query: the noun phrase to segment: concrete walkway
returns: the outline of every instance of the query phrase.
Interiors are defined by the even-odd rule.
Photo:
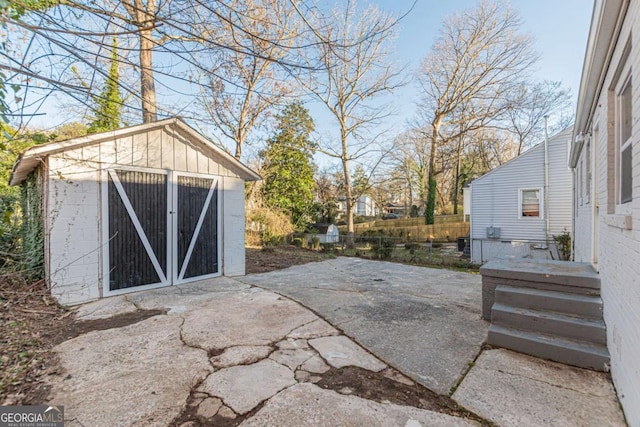
[[[480,318],[480,281],[478,276],[355,259],[341,258],[238,279],[221,278],[105,299],[79,307],[78,319],[109,322],[158,309],[167,311],[121,327],[88,332],[55,347],[62,369],[47,377],[51,387],[51,403],[64,405],[68,426],[167,426],[193,427],[200,425],[286,426],[377,426],[478,425],[461,411],[445,413],[360,396],[348,387],[327,390],[328,375],[356,366],[367,377],[383,378],[399,390],[417,389],[403,373],[445,395],[457,386],[453,398],[464,408],[498,425],[625,425],[608,375],[547,362],[503,350],[486,350],[475,360],[487,330]],[[299,300],[320,315],[277,293],[253,286],[253,282]],[[473,366],[464,377],[467,366]]]
[[[268,273],[239,278],[242,282],[269,289],[291,298],[310,308],[375,354],[394,366],[401,366],[404,373],[419,383],[440,394],[448,394],[468,368],[468,364],[478,355],[487,335],[488,323],[481,319],[481,276],[442,269],[415,267],[389,262],[369,261],[358,258],[339,257],[325,262],[306,264]]]

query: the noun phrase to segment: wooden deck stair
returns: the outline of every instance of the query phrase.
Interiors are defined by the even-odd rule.
[[[609,356],[606,346],[606,329],[603,319],[599,277],[590,265],[570,262],[531,260],[496,260],[485,264],[481,269],[483,285],[483,317],[491,322],[488,334],[488,344],[506,348],[531,355],[576,366],[604,371],[608,370]]]

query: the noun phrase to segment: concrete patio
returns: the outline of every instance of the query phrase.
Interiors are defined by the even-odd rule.
[[[81,306],[76,313],[80,320],[111,319],[156,308],[167,311],[125,326],[85,333],[56,347],[62,370],[47,377],[51,387],[51,403],[64,405],[69,426],[261,425],[295,426],[304,425],[368,426],[471,425],[494,423],[498,425],[626,425],[608,375],[549,362],[500,349],[481,351],[488,325],[480,318],[481,304],[480,276],[349,258],[342,258],[236,279],[223,278],[109,298]],[[356,366],[365,376],[381,378],[401,390],[423,390],[420,384],[442,395],[451,396],[462,408],[455,412],[396,404],[384,398],[364,398],[351,388],[327,389],[327,375]]]

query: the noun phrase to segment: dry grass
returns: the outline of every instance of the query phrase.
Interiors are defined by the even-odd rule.
[[[43,281],[29,283],[0,276],[0,403],[4,405],[31,403],[39,396],[39,376],[46,370],[50,357],[50,351],[55,343],[55,338],[67,320],[67,311],[52,298]]]

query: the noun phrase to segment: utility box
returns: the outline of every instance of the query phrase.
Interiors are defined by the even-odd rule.
[[[486,228],[486,237],[490,239],[499,239],[500,237],[500,227],[495,227],[491,226]]]

